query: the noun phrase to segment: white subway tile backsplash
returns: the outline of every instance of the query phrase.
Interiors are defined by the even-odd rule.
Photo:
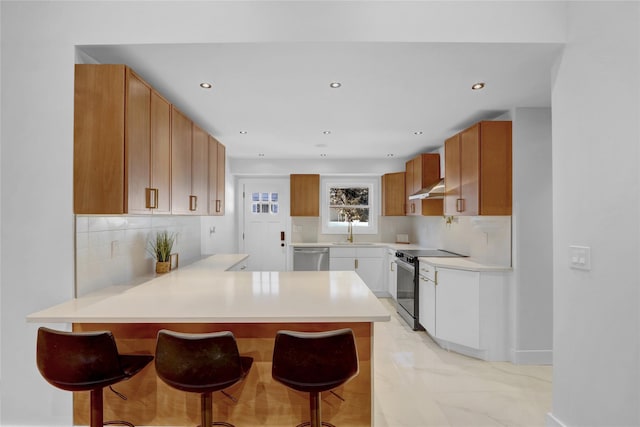
[[[131,283],[143,277],[154,275],[155,261],[147,250],[149,241],[157,233],[165,230],[178,236],[174,251],[179,254],[180,265],[187,264],[201,257],[201,234],[200,217],[182,216],[76,216],[76,293],[80,296],[107,286]]]
[[[511,265],[511,216],[490,217],[495,223],[495,228],[487,232],[473,225],[472,217],[459,216],[453,218],[449,225],[443,217],[425,217],[414,218],[411,239],[423,247],[440,248],[470,256],[483,263],[507,266]]]
[[[76,228],[76,232],[79,233],[87,233],[89,230],[89,218],[85,216],[76,216],[75,222]]]

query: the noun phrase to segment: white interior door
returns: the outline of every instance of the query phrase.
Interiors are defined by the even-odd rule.
[[[242,191],[242,214],[240,244],[241,252],[249,255],[247,266],[248,271],[287,271],[287,251],[289,212],[289,180],[285,178],[273,178],[249,179],[239,179],[239,186]]]

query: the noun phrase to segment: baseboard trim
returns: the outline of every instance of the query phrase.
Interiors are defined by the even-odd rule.
[[[549,411],[546,415],[546,427],[568,427],[563,423],[550,412]]]
[[[553,365],[553,350],[517,350],[512,353],[512,360],[514,364],[525,365]]]

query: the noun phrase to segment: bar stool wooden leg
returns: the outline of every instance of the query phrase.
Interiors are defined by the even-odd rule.
[[[91,390],[90,395],[90,405],[91,409],[90,426],[93,427],[103,427],[103,389],[101,388]]]
[[[310,392],[310,423],[311,427],[321,427],[321,415],[320,396],[320,392]]]
[[[207,427],[211,426],[213,418],[212,413],[213,412],[212,393],[201,393],[201,427]]]

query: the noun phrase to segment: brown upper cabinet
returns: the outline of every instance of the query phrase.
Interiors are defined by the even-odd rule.
[[[440,181],[440,158],[438,153],[425,153],[417,156],[406,163],[406,182],[405,189],[406,215],[420,215],[427,216],[443,214],[443,203],[442,199],[422,199],[410,200],[409,196],[417,192],[421,189],[435,184]]]
[[[208,215],[209,157],[209,135],[173,106],[172,111],[172,144],[171,148],[172,170],[172,214]]]
[[[406,172],[397,172],[395,173],[389,173],[382,176],[382,216],[405,216],[405,178]]]
[[[319,208],[320,192],[320,174],[292,174],[290,177],[290,216],[320,216]]]
[[[208,191],[209,177],[209,135],[195,124],[193,124],[191,161],[192,167],[191,202],[192,213],[196,215],[208,215],[208,205],[209,195]]]
[[[172,213],[177,214],[189,214],[192,212],[191,185],[192,176],[191,172],[192,144],[193,125],[188,118],[173,106],[171,115],[172,121],[172,142],[171,151],[172,173],[171,184],[172,198]]]
[[[169,213],[170,201],[169,183],[170,175],[170,104],[130,69],[122,65],[83,65],[75,66],[74,123],[74,213],[79,214],[136,214]]]
[[[512,211],[512,123],[508,121],[484,121],[476,124],[445,141],[445,185],[444,214],[461,216],[494,215],[511,215]]]
[[[121,64],[78,64],[75,68],[74,153],[74,214],[169,214],[173,213],[207,215],[209,211],[209,175],[222,169],[222,179],[217,182],[216,194],[224,194],[224,171],[225,163],[224,148],[213,164],[209,164],[209,136],[178,111],[164,98],[130,68]],[[218,204],[222,209],[217,214],[224,214],[223,200]],[[217,146],[216,154],[221,150]]]
[[[220,216],[224,215],[225,209],[225,160],[226,150],[224,145],[211,136],[209,136],[209,207],[208,205],[209,215]]]

